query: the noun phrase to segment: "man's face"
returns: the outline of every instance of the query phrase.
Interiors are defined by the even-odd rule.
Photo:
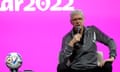
[[[73,15],[71,19],[71,25],[72,23],[73,27],[77,28],[75,27],[79,26],[83,27],[84,21],[83,16],[79,14],[74,14],[76,15]]]

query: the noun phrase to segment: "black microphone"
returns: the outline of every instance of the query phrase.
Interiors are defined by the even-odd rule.
[[[79,26],[75,27],[77,28],[77,33],[80,33],[81,27]]]
[[[77,41],[74,45],[75,50],[76,49],[79,49],[80,47],[79,41],[78,43]],[[77,26],[76,29],[77,33],[80,33],[81,29],[81,26]]]

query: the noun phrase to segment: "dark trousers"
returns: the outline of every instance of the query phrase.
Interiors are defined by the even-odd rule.
[[[112,72],[112,63],[110,62],[106,62],[102,68],[100,67],[96,67],[92,69],[84,70],[75,70],[68,67],[64,64],[58,64],[57,71],[58,72]]]

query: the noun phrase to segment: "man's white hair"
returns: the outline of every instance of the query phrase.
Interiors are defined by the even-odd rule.
[[[83,14],[82,10],[74,9],[76,10],[74,10],[70,13],[70,17],[71,19],[74,15],[78,14],[83,16]]]

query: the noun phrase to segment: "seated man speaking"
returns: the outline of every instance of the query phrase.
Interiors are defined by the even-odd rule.
[[[59,56],[59,63],[57,68],[57,72],[112,72],[112,63],[114,60],[116,56],[116,47],[114,42],[112,38],[109,37],[102,32],[97,28],[95,26],[91,26],[85,27],[84,24],[84,17],[82,11],[78,10],[75,10],[71,12],[70,17],[70,21],[73,27],[71,31],[69,32],[63,37],[62,46]],[[97,41],[104,44],[104,45],[108,46],[108,47],[110,51],[109,56],[109,58],[103,61],[102,62],[98,67],[97,60],[98,62],[97,55],[97,50],[96,41]]]

